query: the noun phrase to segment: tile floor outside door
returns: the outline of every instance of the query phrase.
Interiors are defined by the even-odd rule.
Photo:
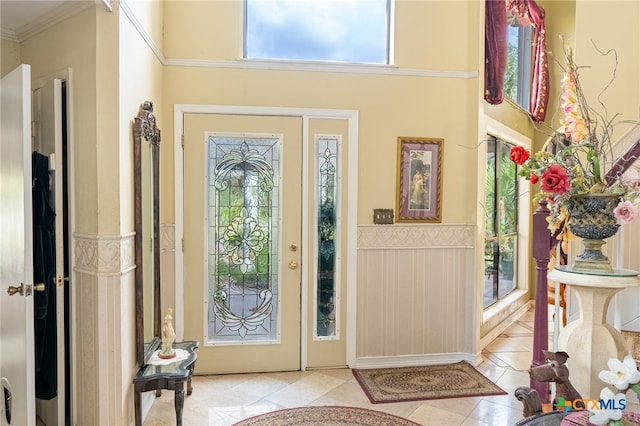
[[[185,398],[183,420],[184,426],[229,426],[243,419],[276,410],[304,406],[334,405],[359,407],[386,412],[409,419],[422,425],[507,426],[513,425],[522,418],[522,405],[512,394],[518,386],[529,386],[528,370],[532,359],[533,327],[534,314],[531,309],[482,351],[483,362],[476,368],[509,394],[498,396],[472,397],[395,403],[371,404],[349,369],[342,369],[295,372],[201,376],[193,376],[193,394]],[[164,426],[175,425],[174,392],[165,390],[155,401],[143,424],[145,426]],[[640,412],[640,406],[634,403],[629,409]],[[637,402],[637,398],[629,394],[628,399]],[[552,324],[550,324],[550,336],[552,336]]]

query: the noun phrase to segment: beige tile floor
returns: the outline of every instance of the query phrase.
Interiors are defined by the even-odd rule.
[[[302,406],[335,405],[360,407],[386,412],[409,419],[423,425],[505,426],[512,425],[522,418],[522,405],[512,394],[517,387],[530,385],[528,371],[532,358],[531,351],[533,339],[533,311],[528,311],[482,351],[483,362],[477,367],[482,373],[506,391],[508,395],[380,404],[371,404],[349,369],[294,372],[205,376],[193,376],[193,393],[185,398],[183,421],[184,426],[229,426],[243,419],[271,411]],[[158,426],[175,425],[175,417],[173,392],[165,390],[160,398],[156,399],[144,422],[144,426]]]

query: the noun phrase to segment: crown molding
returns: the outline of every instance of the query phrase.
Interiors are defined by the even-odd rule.
[[[14,31],[10,29],[0,28],[0,39],[6,40],[14,42],[19,42],[19,40],[15,32],[16,31]]]
[[[166,60],[161,50],[155,43],[153,39],[150,34],[146,31],[144,27],[137,18],[126,0],[120,0],[120,9],[131,23],[142,38],[160,62],[161,64],[166,65]],[[103,0],[106,1],[112,1],[110,0]]]
[[[113,5],[115,0],[94,0],[96,5],[102,5],[110,12],[114,11],[113,10]]]
[[[90,7],[94,6],[95,3],[90,1],[67,1],[58,7],[30,22],[16,29],[15,32],[16,41],[21,42],[26,40],[51,27],[76,14]],[[103,4],[103,1],[101,0],[98,2]],[[106,5],[106,0],[104,3]]]

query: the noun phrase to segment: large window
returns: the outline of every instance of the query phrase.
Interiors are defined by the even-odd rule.
[[[531,25],[521,25],[513,14],[507,11],[507,63],[504,87],[504,94],[526,110],[529,109],[531,80]]]
[[[391,0],[245,0],[245,23],[244,58],[320,61],[380,64],[389,64],[390,9]]]
[[[488,307],[513,290],[517,287],[518,209],[518,180],[516,164],[510,160],[509,153],[512,145],[489,135],[488,140],[486,164],[485,225],[484,263],[485,269],[484,280],[483,307]]]

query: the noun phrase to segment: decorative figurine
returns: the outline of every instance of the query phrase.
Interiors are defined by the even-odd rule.
[[[160,359],[168,359],[172,358],[176,356],[176,352],[173,348],[173,344],[175,339],[175,332],[172,325],[172,309],[168,307],[167,314],[164,319],[162,330],[162,338],[161,349],[158,355]]]

